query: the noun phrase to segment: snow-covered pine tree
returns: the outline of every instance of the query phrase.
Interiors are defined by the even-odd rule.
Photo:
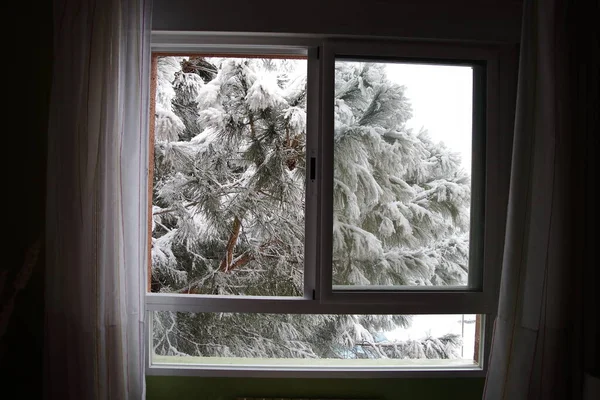
[[[386,78],[384,64],[349,62],[337,62],[336,67],[335,109],[334,206],[333,251],[334,285],[465,285],[467,278],[469,206],[470,202],[470,178],[461,168],[459,155],[451,152],[442,144],[432,142],[425,130],[416,135],[404,127],[411,115],[410,105],[404,94],[404,88],[390,83]]]
[[[159,57],[157,67],[152,250],[152,291],[159,292],[209,294],[301,296],[303,279],[306,74],[306,61],[297,60],[182,57]],[[425,131],[415,135],[404,126],[410,115],[410,107],[402,88],[389,82],[381,65],[365,63],[337,63],[336,70],[334,273],[335,284],[352,285],[438,285],[463,283],[466,279],[469,178],[460,170],[458,157],[429,139]],[[455,335],[392,344],[380,338],[380,333],[411,324],[408,316],[294,315],[155,312],[154,330],[156,354],[253,357],[284,357],[447,358],[456,356],[459,341]]]

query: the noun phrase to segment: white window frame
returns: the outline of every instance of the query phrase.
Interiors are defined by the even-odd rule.
[[[304,297],[219,296],[154,293],[146,293],[147,341],[146,370],[147,375],[177,375],[265,377],[460,377],[485,376],[493,322],[496,312],[503,241],[497,240],[503,234],[504,218],[498,211],[504,208],[499,202],[507,188],[502,188],[493,174],[507,162],[497,150],[503,140],[511,140],[499,133],[498,66],[501,46],[381,39],[338,39],[320,35],[211,33],[207,32],[159,32],[152,33],[152,53],[196,53],[254,55],[261,54],[306,55],[308,60],[307,95],[307,165],[311,156],[316,158],[316,179],[307,179],[305,224],[306,238],[317,238],[305,241]],[[385,59],[402,57],[417,60],[467,60],[486,64],[485,97],[485,133],[480,138],[485,154],[484,196],[481,202],[485,223],[480,228],[484,238],[481,244],[481,285],[472,285],[467,288],[426,290],[422,289],[395,291],[334,291],[331,285],[331,251],[333,152],[331,136],[333,131],[333,95],[334,63],[336,55]],[[152,314],[156,311],[326,314],[481,314],[481,331],[478,365],[462,367],[348,367],[293,367],[271,366],[177,365],[152,364]]]
[[[496,285],[495,278],[499,265],[491,258],[498,243],[487,239],[485,235],[491,233],[483,230],[484,237],[473,237],[470,244],[471,252],[469,274],[469,283],[468,287],[422,286],[406,287],[396,290],[382,289],[348,290],[334,290],[332,286],[331,249],[333,169],[333,138],[327,132],[333,132],[334,78],[333,73],[336,56],[355,58],[372,58],[382,60],[409,60],[443,64],[444,62],[468,65],[485,62],[484,76],[488,79],[483,88],[474,85],[474,95],[487,94],[486,104],[497,94],[495,78],[498,74],[497,52],[486,48],[452,44],[376,41],[335,41],[324,41],[323,52],[323,75],[322,96],[323,100],[322,135],[323,158],[320,202],[322,209],[321,227],[320,278],[320,298],[323,302],[348,303],[393,303],[407,305],[413,311],[416,307],[420,313],[438,313],[469,307],[471,313],[490,313],[496,309],[496,299],[492,294]],[[499,162],[484,148],[486,136],[498,137],[495,119],[497,113],[490,107],[481,108],[474,97],[473,104],[473,147],[485,154],[474,152],[473,163],[476,172],[492,170]],[[482,193],[474,197],[484,197],[472,200],[472,206],[483,207],[484,215],[471,220],[471,226],[485,223],[495,210],[486,206],[490,198],[485,199],[485,193],[493,189],[489,180],[486,186],[483,181],[473,183]],[[431,303],[432,293],[440,304],[444,304],[444,309]],[[480,124],[478,120],[483,112],[487,113],[483,121],[487,126]],[[472,257],[474,249],[482,252],[481,257]],[[474,79],[483,78],[474,71]]]

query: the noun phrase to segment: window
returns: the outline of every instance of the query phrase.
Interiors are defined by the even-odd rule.
[[[152,374],[184,374],[264,376],[447,375],[484,375],[491,319],[496,311],[498,279],[497,244],[488,239],[497,229],[487,224],[494,206],[491,194],[499,190],[486,176],[499,162],[486,139],[495,135],[496,50],[465,45],[260,36],[249,37],[158,33],[153,36],[150,187],[153,202],[149,207],[151,249],[147,301],[150,325],[148,333],[148,372]]]

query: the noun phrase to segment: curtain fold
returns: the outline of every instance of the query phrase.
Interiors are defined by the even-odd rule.
[[[149,87],[151,0],[130,0],[86,1],[54,0],[54,63],[48,137],[47,194],[47,246],[44,383],[46,398],[77,399],[114,399],[145,398],[145,316],[144,297],[146,288],[147,242],[148,93]]]
[[[525,0],[524,4],[510,190],[498,314],[494,324],[494,332],[484,395],[485,400],[508,399],[512,400],[527,399],[580,399],[583,394],[583,354],[585,346],[583,339],[584,316],[582,312],[584,272],[589,266],[582,256],[583,191],[580,178],[583,174],[582,163],[576,159],[582,157],[577,136],[584,134],[575,128],[573,115],[577,105],[573,90],[575,81],[572,72],[572,33],[568,31],[569,13],[573,3],[565,0]]]

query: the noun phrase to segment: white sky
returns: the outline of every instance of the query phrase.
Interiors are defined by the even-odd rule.
[[[416,132],[422,127],[426,128],[434,140],[442,141],[452,150],[458,152],[462,155],[462,164],[466,171],[470,172],[471,154],[472,112],[472,88],[473,72],[471,67],[463,66],[452,66],[388,63],[386,67],[388,77],[391,81],[406,86],[405,94],[411,103],[413,111],[413,118],[406,124]]]
[[[472,360],[474,355],[475,333],[475,315],[414,315],[412,319],[412,324],[408,329],[399,328],[391,332],[386,333],[386,337],[391,340],[404,341],[411,339],[418,340],[430,335],[436,338],[451,333],[461,335],[463,343],[460,352],[460,358],[465,359]]]
[[[412,104],[413,118],[407,122],[407,126],[417,132],[423,127],[428,130],[434,140],[443,142],[453,151],[459,152],[462,157],[462,167],[470,173],[471,156],[472,114],[472,88],[473,72],[471,67],[389,63],[386,67],[387,75],[390,80],[406,87],[405,94]],[[398,329],[386,335],[392,340],[421,339],[429,333],[436,337],[449,333],[456,333],[462,336],[463,344],[461,357],[465,359],[472,359],[474,352],[475,329],[474,316],[448,315],[419,315],[413,317],[413,324],[407,329]]]

